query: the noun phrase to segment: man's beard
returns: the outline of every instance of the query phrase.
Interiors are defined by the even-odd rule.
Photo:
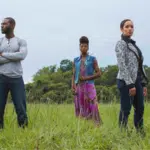
[[[2,29],[2,34],[7,34],[11,33],[11,28],[7,28],[3,31]]]

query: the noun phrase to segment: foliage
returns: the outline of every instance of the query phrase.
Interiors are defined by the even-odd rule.
[[[71,91],[71,87],[72,67],[72,62],[67,59],[60,61],[60,65],[57,69],[57,66],[55,65],[44,67],[37,72],[33,77],[33,82],[31,83],[26,84],[26,86],[27,98],[28,102],[33,102],[40,103],[38,102],[63,103],[72,103],[73,101],[73,96]],[[100,102],[107,103],[111,102],[111,103],[120,101],[119,100],[119,93],[116,84],[116,78],[118,71],[118,67],[115,65],[109,65],[109,66],[101,68],[102,76],[99,78],[95,80],[95,84],[97,91],[98,99]],[[150,77],[150,67],[146,66],[145,65],[145,69],[148,76],[149,79]],[[150,95],[148,95],[147,99],[150,100]],[[148,85],[148,89],[150,90],[150,85]]]

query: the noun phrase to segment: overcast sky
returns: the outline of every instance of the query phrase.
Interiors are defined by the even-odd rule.
[[[2,18],[10,16],[15,18],[17,25],[15,31],[15,35],[26,40],[28,44],[28,54],[27,58],[23,61],[24,74],[24,78],[25,82],[31,81],[32,77],[38,70],[44,66],[47,66],[57,64],[63,59],[69,59],[73,60],[73,58],[79,55],[79,38],[83,35],[88,36],[90,41],[90,53],[96,56],[100,66],[105,66],[113,64],[116,64],[116,58],[114,48],[116,43],[120,38],[120,32],[119,25],[122,20],[126,18],[129,18],[133,20],[135,25],[135,29],[134,38],[139,46],[143,52],[145,59],[144,63],[150,66],[150,38],[147,36],[150,36],[150,0],[124,0],[126,1],[118,0],[50,0],[23,0],[25,1],[17,0],[2,0],[0,6],[1,4],[0,13],[0,20],[4,19]],[[4,35],[0,34],[0,38]]]

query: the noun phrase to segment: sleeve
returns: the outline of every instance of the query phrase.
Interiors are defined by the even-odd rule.
[[[126,57],[125,54],[126,56],[125,51],[127,50],[127,46],[125,42],[123,41],[118,41],[116,45],[115,51],[116,51],[117,60],[118,64],[118,67],[124,80],[126,84],[129,88],[133,88],[135,86],[132,79],[131,78],[130,74],[125,62]]]
[[[10,62],[10,60],[5,58],[1,56],[0,57],[0,64],[4,64]]]
[[[148,85],[149,81],[145,71],[145,68],[142,66],[141,70],[142,69],[141,79],[141,83],[143,87],[146,87]]]
[[[6,58],[10,60],[17,61],[24,60],[27,55],[27,44],[25,40],[20,40],[20,47],[18,52],[10,53],[6,52],[2,53],[2,55],[5,59]]]

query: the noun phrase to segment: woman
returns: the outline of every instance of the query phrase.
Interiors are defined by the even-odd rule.
[[[84,36],[80,38],[80,47],[81,55],[78,57],[74,59],[73,66],[72,88],[72,89],[75,95],[75,108],[76,116],[78,117],[82,117],[88,119],[93,119],[96,125],[99,125],[101,120],[100,121],[100,117],[98,109],[98,104],[97,100],[96,91],[94,83],[94,79],[99,78],[101,74],[96,58],[88,54],[89,45],[89,41],[87,37]],[[95,71],[95,75],[94,73]]]
[[[130,19],[126,19],[121,22],[120,27],[122,33],[121,40],[117,42],[116,49],[115,49],[118,62],[118,66],[119,70],[117,78],[117,84],[120,92],[121,102],[121,107],[119,119],[119,125],[126,127],[128,121],[128,117],[130,113],[131,108],[132,104],[134,108],[134,124],[138,132],[140,130],[138,129],[143,129],[143,123],[144,103],[144,98],[147,94],[147,90],[146,86],[148,82],[148,80],[143,67],[143,56],[141,51],[137,46],[135,41],[131,39],[132,36],[134,31],[134,27],[133,23]]]

